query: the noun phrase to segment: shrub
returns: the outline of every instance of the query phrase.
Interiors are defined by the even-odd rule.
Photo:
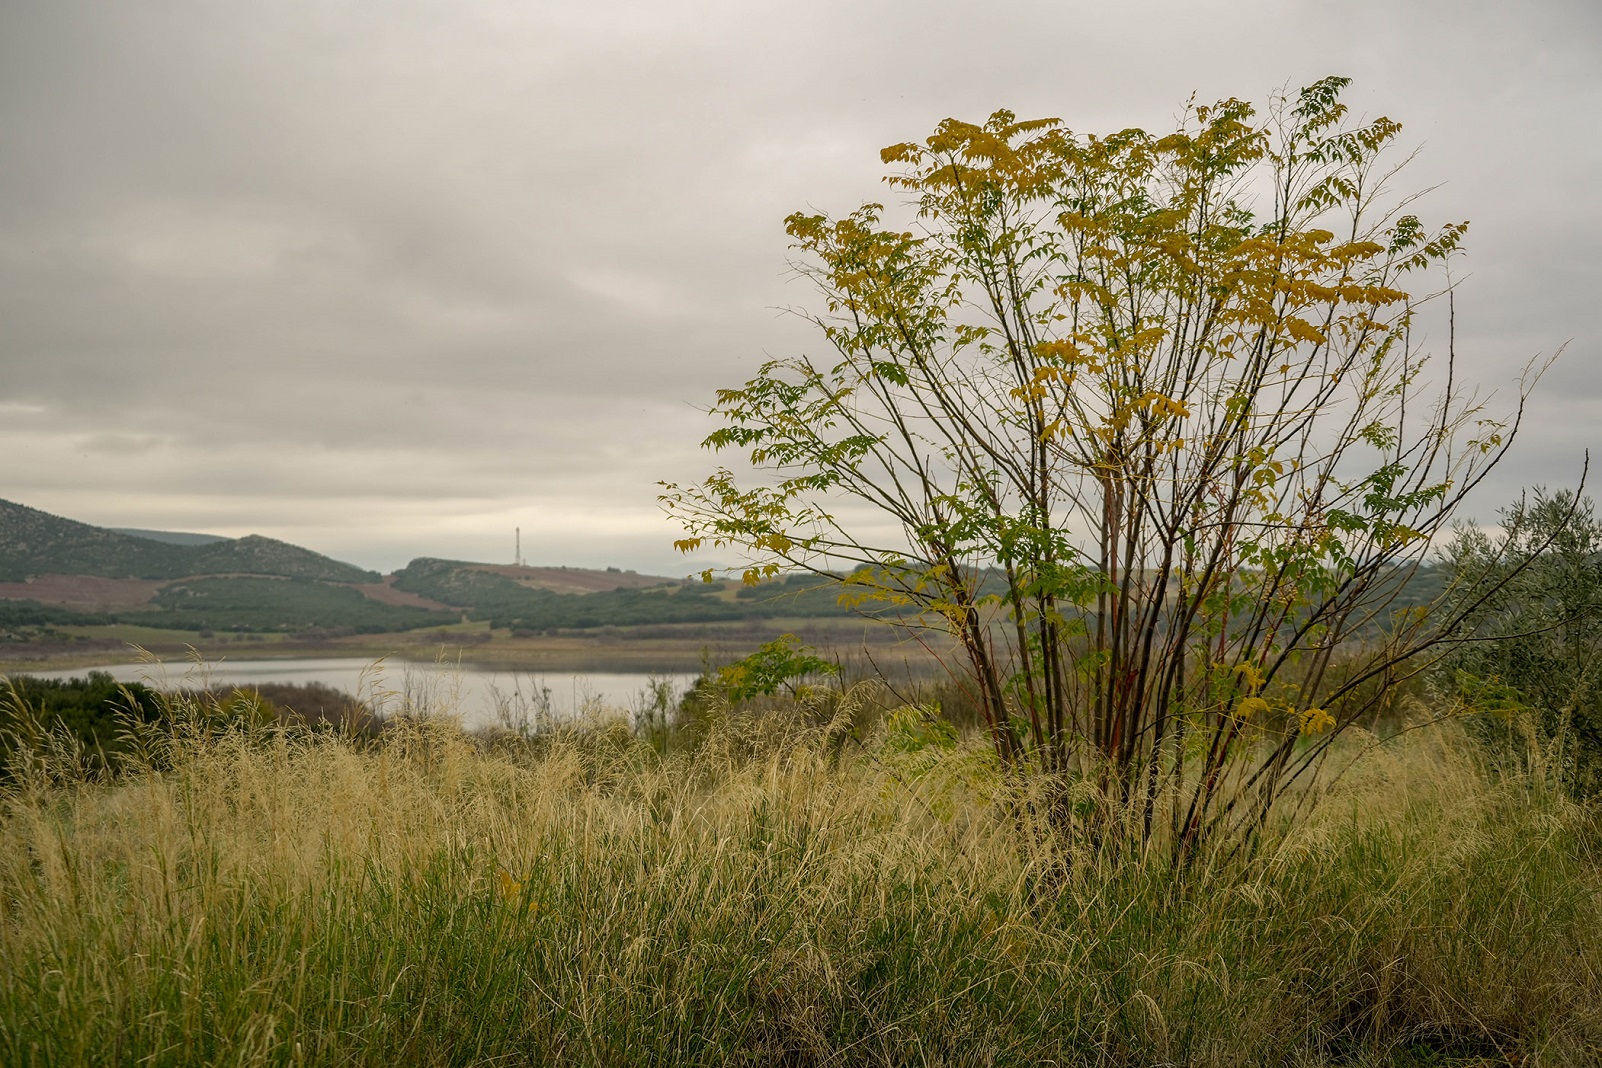
[[[1458,600],[1478,600],[1470,619],[1476,641],[1455,647],[1436,676],[1438,688],[1480,713],[1473,729],[1482,740],[1494,742],[1500,751],[1522,759],[1530,731],[1560,762],[1563,781],[1579,796],[1590,797],[1602,792],[1602,523],[1597,520],[1591,500],[1568,491],[1549,493],[1539,488],[1504,511],[1499,533],[1493,537],[1473,526],[1461,528],[1444,555]]]
[[[1397,121],[1356,121],[1340,98],[1348,80],[1328,77],[1258,110],[1237,98],[1188,108],[1177,130],[1079,136],[1053,118],[1023,120],[1003,109],[980,123],[946,119],[925,140],[886,147],[887,183],[907,199],[903,212],[870,202],[842,217],[796,212],[785,223],[821,302],[810,314],[826,354],[768,360],[745,384],[717,391],[707,447],[739,453],[741,473],[722,467],[696,486],[665,485],[661,501],[686,529],[677,547],[742,550],[748,584],[791,570],[847,575],[845,593],[950,633],[965,654],[969,686],[1002,763],[1064,790],[1050,806],[1071,823],[1070,783],[1098,780],[1142,849],[1161,833],[1182,853],[1213,837],[1245,841],[1340,733],[1383,701],[1418,652],[1454,638],[1450,616],[1393,613],[1397,584],[1421,564],[1432,537],[1510,443],[1518,417],[1490,418],[1447,372],[1433,389],[1419,375],[1427,355],[1411,347],[1423,300],[1409,294],[1458,253],[1466,222],[1429,228],[1386,188]],[[1340,681],[1325,672],[1332,655],[1359,650],[1365,661]]]

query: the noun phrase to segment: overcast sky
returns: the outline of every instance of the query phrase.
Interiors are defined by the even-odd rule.
[[[1539,388],[1518,450],[1476,505],[1487,519],[1525,484],[1572,485],[1602,423],[1602,4],[1579,2],[1165,2],[614,0],[0,0],[0,496],[96,524],[274,536],[384,571],[420,555],[510,561],[519,524],[528,561],[685,573],[655,499],[657,479],[692,480],[715,462],[697,449],[712,389],[744,380],[762,357],[817,347],[801,324],[772,310],[811,299],[787,274],[783,216],[805,206],[840,212],[881,197],[879,148],[923,136],[943,117],[981,118],[1003,105],[1024,116],[1055,115],[1081,133],[1168,125],[1188,95],[1253,99],[1333,73],[1353,76],[1353,109],[1400,119],[1408,145],[1423,145],[1410,184],[1444,184],[1418,208],[1427,221],[1472,220],[1458,303],[1459,350],[1467,375],[1506,396],[1526,359],[1571,344]]]

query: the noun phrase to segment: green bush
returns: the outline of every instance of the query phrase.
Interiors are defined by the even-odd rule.
[[[1500,532],[1494,537],[1474,527],[1461,528],[1446,552],[1445,567],[1455,584],[1451,596],[1461,603],[1483,600],[1470,619],[1480,640],[1457,647],[1443,662],[1437,677],[1439,688],[1479,714],[1472,731],[1503,754],[1519,758],[1532,738],[1557,756],[1564,782],[1580,797],[1602,793],[1602,529],[1590,500],[1565,491],[1549,494],[1539,488],[1503,512]],[[1534,556],[1530,565],[1519,570],[1516,562]]]
[[[24,676],[0,680],[0,772],[2,776],[18,746],[29,743],[38,731],[55,731],[79,748],[92,768],[104,771],[111,766],[114,756],[127,750],[123,733],[130,721],[153,722],[162,714],[159,695],[140,683],[120,684],[107,672],[91,672],[85,677],[57,680]]]

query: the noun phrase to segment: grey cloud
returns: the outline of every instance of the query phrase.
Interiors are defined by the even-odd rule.
[[[1602,22],[1592,4],[1201,3],[789,4],[702,0],[672,3],[391,0],[381,3],[18,0],[0,9],[0,392],[1,495],[116,525],[259,531],[390,566],[410,553],[485,553],[519,519],[573,561],[669,567],[671,530],[654,510],[654,479],[688,479],[711,464],[695,445],[707,427],[691,406],[749,373],[757,357],[818,346],[802,323],[772,310],[811,297],[787,278],[782,216],[802,206],[838,211],[885,196],[876,150],[925,133],[944,115],[1054,114],[1081,131],[1166,123],[1189,94],[1253,98],[1333,72],[1354,74],[1353,106],[1400,117],[1423,150],[1403,185],[1445,184],[1420,205],[1427,218],[1474,220],[1459,298],[1457,347],[1464,374],[1503,390],[1528,356],[1575,339],[1534,400],[1522,449],[1486,493],[1486,515],[1523,485],[1569,471],[1602,419],[1602,352],[1589,328],[1602,275],[1598,144],[1584,134],[1602,99]]]

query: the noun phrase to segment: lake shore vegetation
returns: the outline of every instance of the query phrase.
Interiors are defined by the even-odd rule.
[[[521,705],[471,733],[435,690],[404,691],[379,723],[333,693],[126,690],[112,724],[109,679],[7,686],[0,723],[0,1062],[20,1065],[137,1064],[1044,1065],[1347,1068],[1602,1064],[1602,600],[1602,531],[1581,492],[1537,493],[1508,510],[1501,533],[1452,525],[1460,503],[1510,446],[1534,364],[1502,417],[1453,377],[1450,264],[1467,224],[1427,228],[1389,188],[1395,121],[1349,116],[1334,77],[1256,109],[1237,99],[1190,107],[1174,133],[1088,136],[1002,111],[884,151],[909,217],[871,203],[841,219],[800,212],[787,225],[823,295],[828,360],[780,359],[716,398],[710,447],[740,452],[739,468],[662,494],[699,546],[747,553],[735,584],[633,578],[573,596],[521,568],[424,559],[378,583],[299,576],[191,577],[126,593],[135,623],[287,618],[301,584],[361,642],[390,627],[490,650],[537,642],[742,626],[741,652],[703,654],[700,684],[682,703],[660,679],[631,708],[565,719]],[[811,645],[868,625],[951,672],[893,680],[864,641],[860,668]],[[1430,391],[1414,333],[1432,302],[1447,315],[1442,381]],[[99,625],[39,604],[0,618],[42,640]],[[280,650],[311,635],[314,612],[272,637]]]
[[[157,724],[135,727],[116,776],[87,767],[68,746],[37,745],[13,766],[0,806],[0,1051],[5,1064],[903,1064],[1294,1065],[1585,1064],[1602,1054],[1602,844],[1595,812],[1569,800],[1556,769],[1537,754],[1515,766],[1486,762],[1455,721],[1379,736],[1353,732],[1337,750],[1347,767],[1247,857],[1212,856],[1180,873],[1164,848],[1117,860],[1030,817],[1029,786],[1008,777],[982,734],[960,732],[922,706],[871,716],[869,695],[819,690],[752,708],[710,705],[693,728],[654,738],[621,722],[576,724],[531,735],[468,735],[438,716],[413,716],[371,736],[219,717],[197,696],[171,698]]]

